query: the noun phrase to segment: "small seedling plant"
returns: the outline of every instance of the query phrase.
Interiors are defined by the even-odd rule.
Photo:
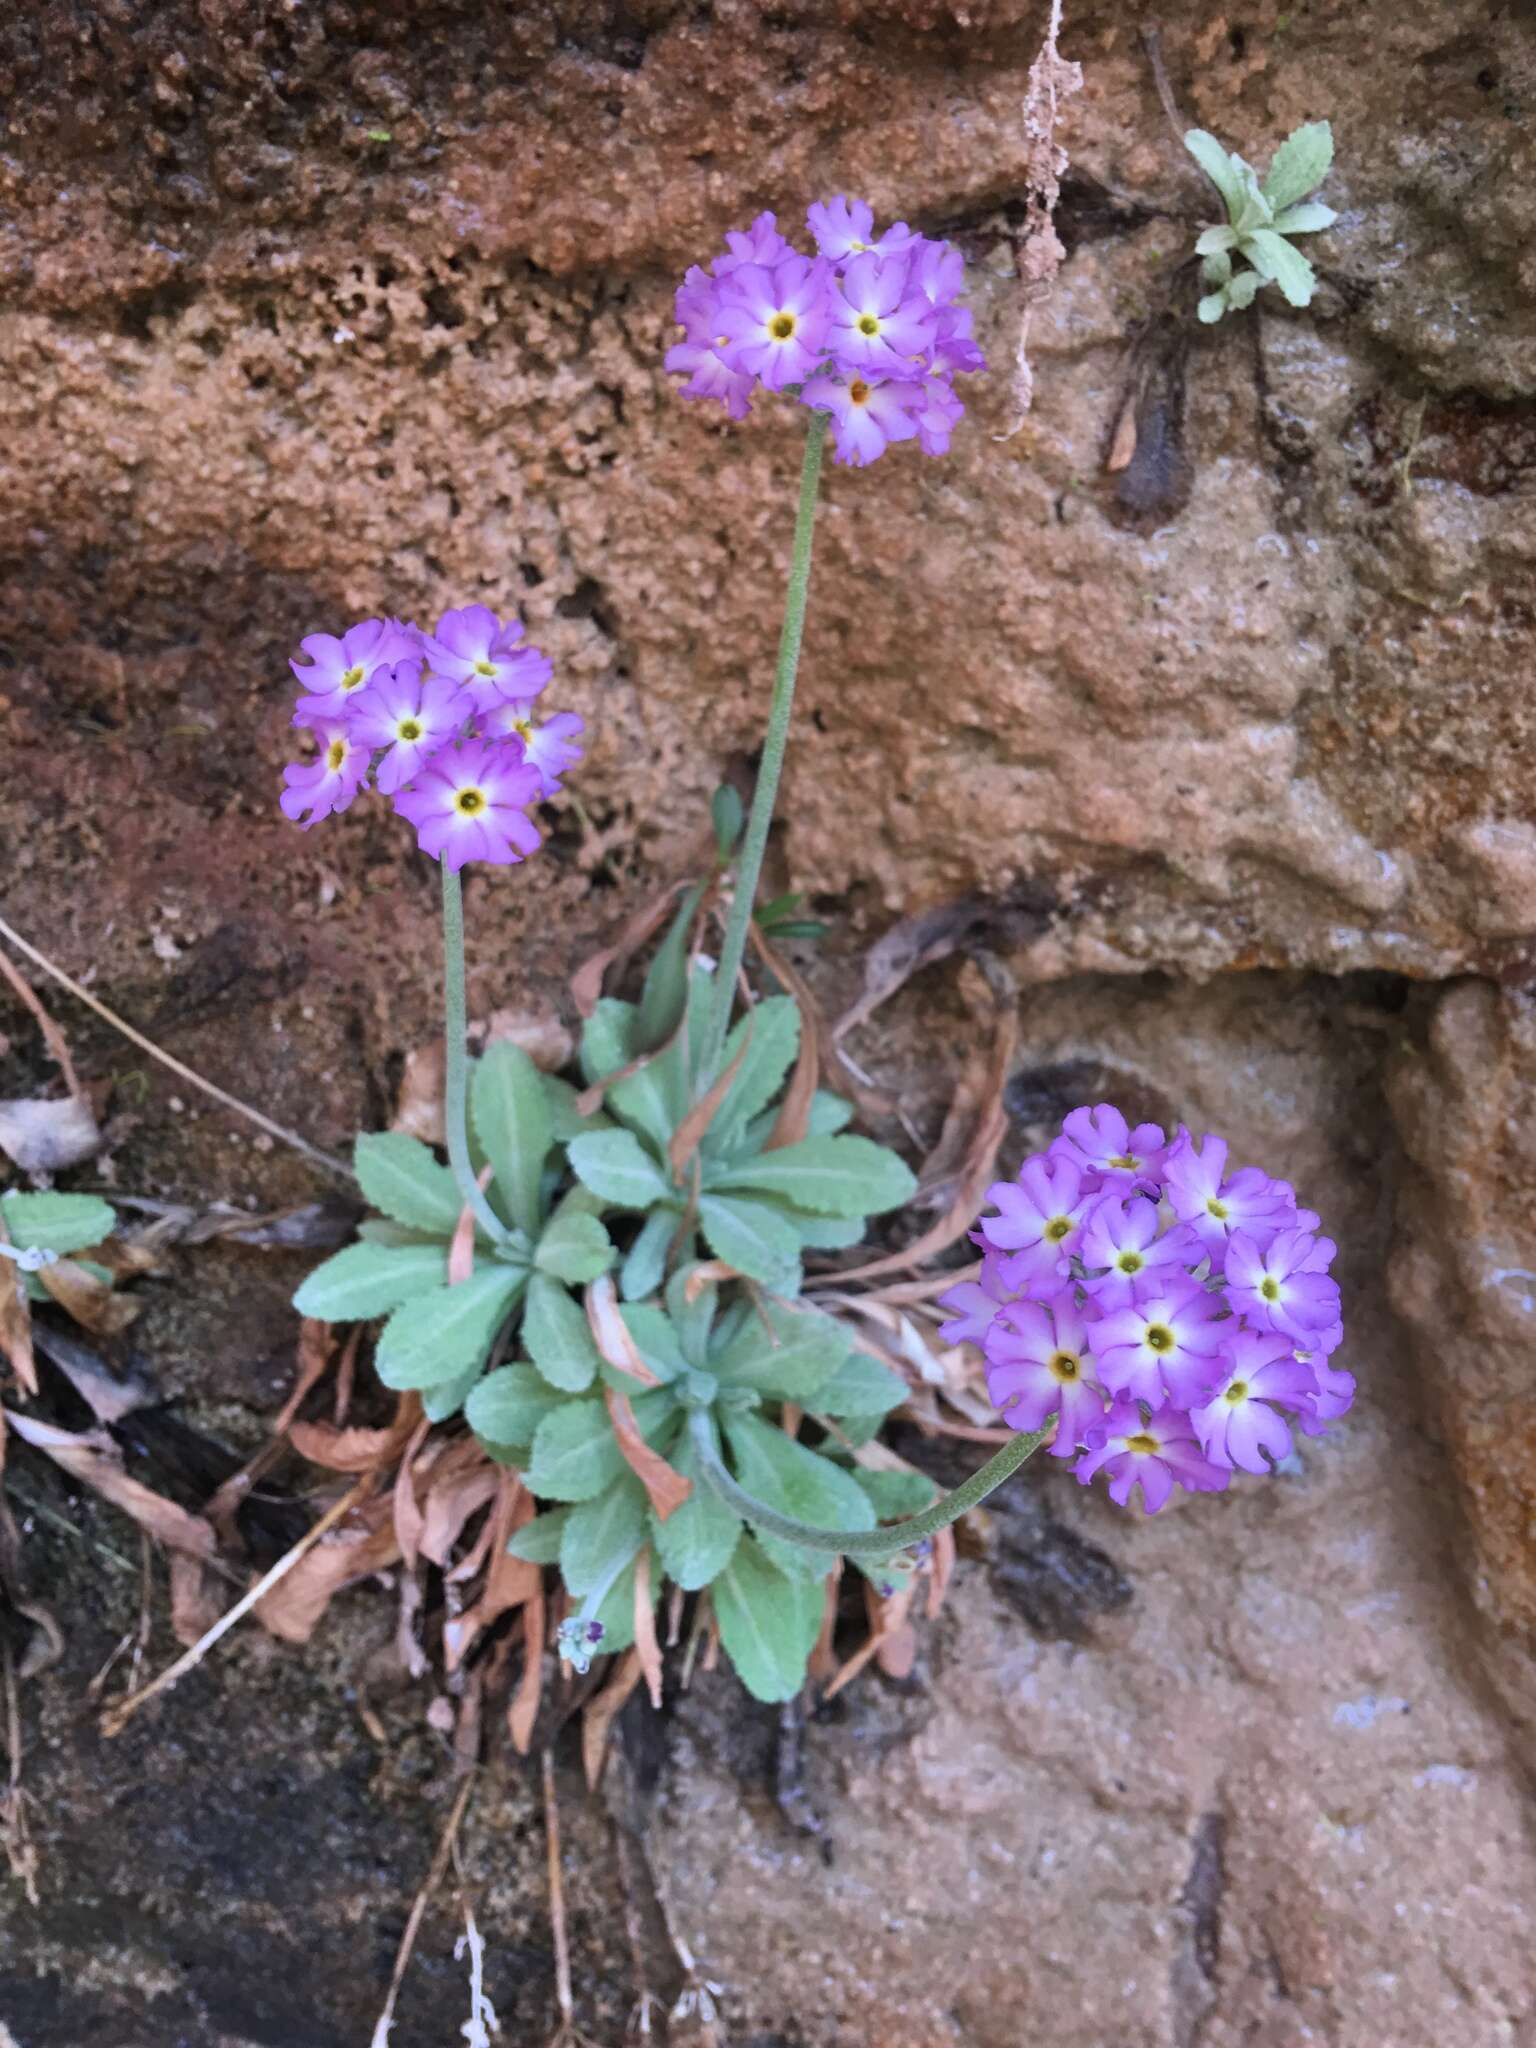
[[[1312,265],[1290,238],[1327,229],[1338,218],[1331,208],[1308,197],[1323,181],[1332,165],[1333,143],[1330,123],[1318,120],[1295,129],[1280,146],[1263,180],[1240,155],[1227,151],[1211,133],[1196,129],[1185,134],[1185,145],[1210,180],[1226,208],[1227,221],[1203,229],[1194,250],[1202,258],[1201,277],[1210,288],[1198,303],[1199,319],[1210,325],[1229,312],[1249,307],[1262,287],[1273,281],[1291,306],[1310,305],[1317,282]]]
[[[818,1087],[808,1020],[763,940],[754,902],[791,723],[824,448],[861,467],[908,440],[938,458],[964,412],[954,382],[985,366],[971,329],[959,252],[898,222],[877,235],[869,206],[841,197],[809,209],[810,250],[793,248],[765,213],[677,291],[682,340],[667,354],[686,396],[718,402],[738,420],[762,397],[783,395],[808,415],[784,619],[757,784],[747,817],[727,792],[716,800],[717,871],[685,894],[633,1001],[599,999],[584,1025],[578,1074],[550,1075],[510,1043],[466,1055],[461,867],[470,860],[511,867],[539,850],[531,808],[555,798],[580,753],[575,715],[541,716],[551,666],[514,621],[470,605],[427,630],[382,618],[304,641],[295,724],[312,734],[313,754],[286,770],[282,806],[303,827],[348,806],[372,780],[442,868],[446,1163],[424,1142],[393,1132],[359,1138],[355,1173],[376,1214],[300,1287],[295,1306],[330,1323],[379,1319],[376,1373],[439,1427],[472,1430],[487,1457],[518,1472],[539,1510],[510,1540],[515,1556],[556,1570],[565,1601],[556,1647],[576,1669],[633,1641],[668,1586],[708,1604],[723,1648],[750,1691],[770,1702],[797,1692],[826,1615],[828,1575],[843,1557],[888,1597],[921,1564],[932,1537],[1049,1443],[1085,1483],[1103,1469],[1113,1498],[1159,1508],[1174,1482],[1208,1492],[1286,1432],[1265,1401],[1291,1401],[1306,1429],[1343,1410],[1348,1376],[1321,1366],[1339,1338],[1330,1246],[1278,1180],[1242,1210],[1260,1239],[1227,1242],[1224,1148],[1127,1125],[1107,1104],[992,1195],[977,1276],[956,1282],[947,1329],[983,1345],[1009,1439],[968,1481],[941,1499],[925,1475],[862,1455],[908,1385],[859,1346],[851,1326],[805,1298],[808,1264],[837,1257],[913,1194],[914,1176],[896,1153],[849,1129],[849,1103]],[[755,933],[763,973],[751,984],[744,969]],[[1184,1216],[1187,1189],[1210,1228]]]

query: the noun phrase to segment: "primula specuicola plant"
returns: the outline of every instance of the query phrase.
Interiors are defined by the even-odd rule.
[[[1016,1434],[973,1478],[941,1501],[920,1473],[866,1469],[855,1456],[907,1390],[834,1316],[802,1299],[806,1260],[858,1245],[869,1217],[903,1204],[915,1182],[897,1154],[845,1129],[851,1109],[835,1094],[794,1090],[804,1018],[790,993],[738,1000],[756,893],[787,738],[807,595],[821,456],[830,425],[838,460],[862,466],[907,439],[940,456],[962,411],[953,378],[984,367],[959,293],[960,254],[899,224],[876,238],[869,207],[841,198],[809,210],[816,253],[795,252],[766,213],[676,295],[684,339],[667,356],[689,396],[717,399],[738,419],[760,393],[785,393],[810,414],[786,608],[760,772],[748,818],[718,802],[719,872],[686,893],[633,1002],[600,999],[584,1027],[578,1082],[546,1073],[508,1043],[467,1061],[460,869],[467,860],[513,865],[539,848],[531,812],[580,758],[577,717],[539,715],[552,667],[509,622],[478,606],[448,613],[432,632],[382,619],[305,640],[296,723],[313,731],[314,759],[286,770],[283,809],[304,826],[349,806],[371,776],[442,868],[446,977],[446,1166],[425,1143],[392,1132],[358,1139],[355,1171],[376,1216],[298,1290],[301,1311],[333,1322],[384,1317],[374,1360],[386,1386],[417,1392],[432,1422],[462,1415],[491,1458],[515,1467],[543,1509],[511,1539],[516,1555],[557,1568],[571,1606],[558,1645],[577,1668],[632,1641],[639,1589],[709,1593],[724,1648],[752,1692],[772,1701],[797,1691],[822,1622],[827,1574],[842,1554],[889,1591],[933,1536],[1045,1444],[1156,1509],[1172,1476],[1210,1488],[1289,1443],[1276,1402],[1311,1429],[1345,1402],[1347,1380],[1322,1362],[1337,1340],[1337,1292],[1321,1273],[1332,1250],[1281,1183],[1242,1174],[1222,1182],[1220,1141],[1126,1132],[1114,1110],[1081,1111],[1048,1157],[992,1193],[1002,1212],[982,1224],[982,1277],[952,1290],[953,1330],[984,1342],[995,1396]],[[700,950],[701,920],[727,904],[716,961]]]

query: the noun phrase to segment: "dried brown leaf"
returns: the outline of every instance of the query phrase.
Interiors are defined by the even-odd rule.
[[[469,1521],[492,1501],[497,1491],[498,1468],[488,1461],[476,1470],[440,1474],[436,1469],[428,1478],[417,1545],[418,1552],[445,1571],[450,1565],[453,1551]]]
[[[614,943],[589,956],[571,977],[569,988],[579,1013],[584,1018],[591,1017],[602,994],[605,976],[611,967],[619,971],[662,925],[676,900],[689,885],[680,881],[670,885],[658,895],[639,907],[624,924]]]
[[[197,1642],[217,1620],[222,1608],[217,1582],[199,1559],[182,1552],[173,1552],[169,1560],[169,1579],[171,1599],[171,1626],[176,1639],[185,1646]]]
[[[643,1386],[654,1387],[662,1383],[645,1363],[619,1311],[616,1287],[611,1275],[605,1274],[587,1285],[584,1295],[584,1305],[591,1334],[601,1357],[613,1368],[632,1377]]]
[[[292,1569],[255,1604],[254,1613],[270,1633],[287,1642],[302,1643],[309,1639],[336,1593],[347,1585],[397,1563],[402,1555],[393,1525],[390,1498],[381,1494],[355,1507],[351,1524],[333,1529],[307,1552]]]
[[[571,1063],[575,1048],[573,1034],[550,1008],[502,1008],[491,1012],[485,1026],[485,1046],[505,1042],[518,1046],[543,1072],[558,1073]]]
[[[704,1095],[685,1115],[677,1126],[668,1146],[668,1155],[675,1179],[679,1185],[702,1140],[736,1078],[750,1046],[752,1028],[750,1018],[741,1048]]]
[[[50,1297],[86,1329],[103,1336],[118,1336],[142,1314],[143,1303],[133,1298],[116,1292],[75,1259],[61,1258],[40,1270],[37,1277]]]
[[[46,1044],[59,1069],[70,1097],[84,1101],[85,1093],[70,1055],[64,1034],[20,970],[4,951],[0,949],[0,970],[24,1006],[38,1023]]]
[[[802,975],[776,951],[754,921],[749,930],[753,945],[763,965],[794,998],[802,1018],[802,1033],[809,1029],[815,1041],[820,1069],[832,1086],[870,1117],[887,1116],[895,1106],[890,1095],[870,1085],[852,1066],[836,1044],[844,1025],[830,1026],[820,1003]]]
[[[426,1045],[411,1049],[406,1056],[390,1130],[416,1138],[428,1144],[444,1144],[445,1048],[440,1038]]]
[[[0,1356],[8,1361],[22,1388],[28,1395],[36,1396],[38,1388],[32,1333],[31,1305],[19,1272],[11,1259],[0,1259]]]
[[[518,1754],[526,1756],[530,1750],[542,1694],[545,1653],[546,1605],[541,1575],[536,1574],[538,1582],[525,1604],[523,1617],[524,1661],[522,1672],[508,1711],[509,1735]]]
[[[424,1518],[416,1493],[414,1467],[415,1458],[425,1443],[431,1426],[424,1416],[402,1454],[391,1493],[394,1527],[400,1551],[408,1568],[415,1569]]]
[[[659,1519],[664,1521],[689,1498],[693,1489],[692,1481],[676,1471],[641,1436],[627,1394],[609,1387],[605,1393],[606,1404],[621,1453],[642,1484]]]
[[[37,1348],[63,1373],[77,1393],[87,1402],[98,1422],[113,1425],[153,1398],[155,1390],[146,1379],[132,1373],[120,1375],[96,1352],[78,1337],[41,1323],[34,1332]]]
[[[601,1779],[612,1723],[640,1682],[644,1672],[639,1650],[631,1647],[617,1664],[603,1688],[585,1706],[582,1728],[582,1754],[588,1789],[595,1791]]]
[[[19,1438],[44,1454],[79,1482],[86,1485],[126,1513],[153,1538],[172,1549],[205,1559],[214,1557],[216,1546],[215,1531],[209,1522],[160,1495],[124,1471],[118,1447],[104,1431],[72,1433],[35,1417],[3,1410],[9,1424]]]
[[[637,1559],[634,1592],[634,1616],[635,1648],[640,1660],[652,1706],[659,1710],[662,1703],[662,1655],[656,1631],[656,1612],[651,1595],[652,1549],[646,1544]]]

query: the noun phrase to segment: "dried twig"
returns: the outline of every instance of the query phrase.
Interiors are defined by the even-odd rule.
[[[1021,428],[1033,401],[1034,377],[1027,351],[1034,307],[1048,297],[1054,279],[1067,254],[1052,220],[1068,156],[1054,139],[1060,103],[1083,88],[1082,66],[1062,58],[1057,43],[1062,30],[1062,0],[1053,0],[1045,41],[1029,73],[1024,108],[1024,123],[1027,146],[1026,217],[1016,261],[1023,301],[1014,376],[1015,422],[995,439],[1010,440]]]
[[[565,1916],[559,1815],[551,1750],[545,1748],[541,1756],[542,1780],[546,1827],[548,1874],[553,1945],[555,1953],[556,1998],[560,2021],[548,2048],[592,2048],[575,2027],[568,1933]]]
[[[10,924],[0,917],[0,934],[35,964],[43,968],[80,1001],[132,1043],[188,1083],[327,1170],[352,1183],[356,1177],[347,1163],[326,1153],[201,1076],[133,1027],[16,931]]]
[[[397,1953],[385,2002],[370,2040],[370,2048],[388,2048],[398,1996],[426,1908],[447,1870],[475,1781],[472,1773],[464,1777],[436,1849],[427,1877],[415,1897]]]
[[[200,1662],[207,1652],[313,1549],[316,1543],[363,1498],[372,1481],[366,1476],[355,1483],[273,1567],[189,1649],[146,1687],[115,1704],[102,1716],[101,1731],[106,1736],[116,1736],[143,1704],[173,1685]]]
[[[20,971],[4,953],[0,951],[0,969],[20,1000],[36,1020],[49,1050],[60,1071],[70,1097],[79,1103],[87,1099],[62,1031]]]

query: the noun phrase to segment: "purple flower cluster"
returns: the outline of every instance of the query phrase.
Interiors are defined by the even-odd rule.
[[[526,810],[557,791],[562,776],[580,757],[581,718],[566,712],[536,724],[534,703],[553,673],[549,658],[522,641],[522,626],[478,605],[447,612],[433,633],[392,619],[372,619],[353,626],[342,635],[312,634],[300,643],[308,661],[289,664],[302,687],[292,723],[314,734],[316,757],[284,769],[283,812],[304,828],[347,808],[373,773],[378,788],[416,829],[421,849],[456,870],[472,859],[507,864],[537,851],[542,841]]]
[[[984,1350],[989,1391],[1011,1427],[1033,1433],[1056,1417],[1052,1456],[1075,1459],[1075,1475],[1084,1485],[1103,1472],[1112,1499],[1124,1506],[1138,1481],[1147,1513],[1158,1511],[1176,1483],[1189,1491],[1221,1491],[1234,1468],[1262,1474],[1291,1451],[1293,1426],[1312,1436],[1352,1405],[1354,1378],[1327,1363],[1343,1339],[1339,1289],[1327,1272],[1337,1249],[1288,1184],[1248,1166],[1228,1173],[1226,1142],[1208,1135],[1198,1145],[1183,1126],[1171,1142],[1151,1123],[1131,1129],[1117,1108],[1104,1105],[1073,1111],[1056,1141],[987,1193],[994,1210],[972,1236],[984,1248],[980,1275],[940,1297],[953,1314],[940,1333],[949,1341],[972,1340]]]
[[[865,202],[841,197],[811,206],[807,218],[818,254],[800,254],[778,231],[773,213],[762,213],[747,231],[727,234],[727,250],[706,270],[691,266],[676,295],[676,313],[685,338],[667,352],[666,368],[687,374],[684,396],[718,399],[737,420],[747,415],[755,389],[789,393],[809,407],[832,414],[837,460],[861,466],[875,460],[891,442],[916,439],[925,454],[942,456],[964,408],[954,391],[954,376],[985,368],[968,309],[956,303],[963,280],[963,258],[951,244],[931,240],[899,221],[876,238],[871,208]]]

